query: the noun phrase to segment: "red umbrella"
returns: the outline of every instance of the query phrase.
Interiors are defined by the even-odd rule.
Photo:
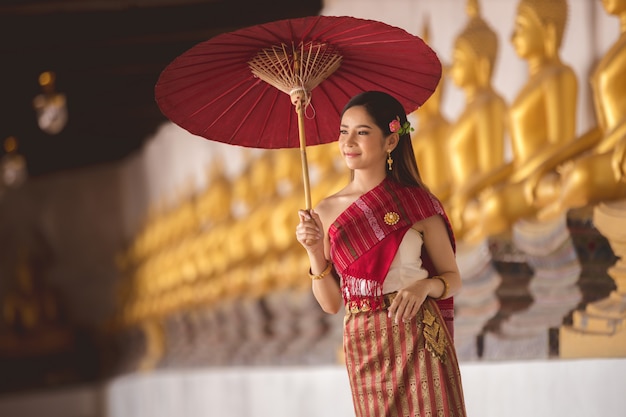
[[[363,91],[376,90],[390,93],[402,103],[407,114],[413,112],[432,94],[441,77],[441,65],[434,51],[419,38],[399,28],[376,21],[344,16],[313,16],[302,18],[282,20],[254,26],[223,34],[196,45],[169,64],[161,74],[155,88],[156,102],[165,116],[191,133],[215,141],[248,147],[272,149],[301,147],[306,207],[311,208],[306,150],[306,146],[328,143],[337,139],[341,109],[352,96]]]

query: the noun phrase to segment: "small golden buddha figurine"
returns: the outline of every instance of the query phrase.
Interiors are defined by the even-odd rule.
[[[208,178],[208,183],[205,190],[198,196],[196,203],[196,208],[201,224],[201,228],[207,228],[232,218],[231,208],[232,194],[232,185],[230,181],[224,173],[224,166],[221,158],[214,158],[209,169]]]
[[[248,168],[247,179],[249,187],[242,196],[246,203],[251,207],[255,207],[265,201],[272,198],[276,195],[276,188],[274,180],[274,155],[272,151],[265,149],[262,153],[252,160]]]
[[[481,17],[477,0],[469,0],[467,8],[470,19],[464,30],[458,35],[454,45],[450,75],[455,84],[465,91],[466,106],[459,118],[453,124],[450,131],[448,147],[450,156],[449,165],[451,169],[451,197],[446,203],[450,212],[455,233],[461,238],[474,221],[472,211],[468,209],[468,203],[485,187],[501,179],[505,160],[504,150],[505,142],[507,106],[502,98],[493,88],[491,82],[498,46],[497,35]],[[433,165],[431,161],[424,166]]]
[[[59,313],[55,297],[46,291],[43,291],[40,285],[37,285],[30,266],[25,260],[21,260],[17,266],[16,273],[16,288],[7,295],[3,304],[3,318],[5,323],[18,332],[27,332],[35,330],[41,325],[45,326],[46,322],[57,322],[59,319]]]
[[[521,0],[518,5],[514,30],[511,41],[518,55],[528,63],[529,78],[511,105],[509,114],[513,156],[512,173],[499,185],[489,189],[481,198],[481,219],[480,232],[483,236],[496,234],[509,229],[518,219],[535,217],[538,208],[535,202],[527,197],[533,193],[525,192],[525,187],[532,187],[535,172],[552,172],[562,162],[561,158],[550,158],[552,152],[575,140],[575,131],[577,92],[577,78],[572,68],[561,61],[558,53],[563,39],[567,15],[567,0]]]
[[[277,195],[272,203],[272,212],[268,220],[272,245],[273,255],[277,255],[294,245],[293,234],[294,214],[304,204],[301,160],[299,151],[295,149],[282,149],[275,152],[274,180],[277,190]],[[309,158],[311,162],[311,176],[315,178],[315,169],[321,169],[319,175],[322,181],[327,181],[331,175],[326,169],[326,165],[321,161],[324,155],[315,151],[321,147],[317,146],[306,149],[313,158]],[[311,188],[314,194],[319,182]],[[323,148],[327,145],[319,145]]]
[[[252,210],[247,216],[245,220],[247,230],[240,239],[247,239],[249,242],[249,252],[248,257],[252,257],[258,259],[266,254],[273,246],[272,242],[273,232],[271,228],[270,221],[273,215],[276,205],[277,188],[274,170],[276,166],[276,160],[274,151],[266,150],[251,164],[251,188],[253,193],[248,201]]]
[[[626,0],[602,0],[606,12],[620,18],[620,36],[596,66],[590,80],[593,93],[595,110],[598,125],[570,146],[560,148],[559,153],[574,157],[561,168],[560,179],[541,188],[541,182],[537,194],[552,196],[552,202],[540,213],[547,218],[571,208],[581,207],[589,204],[617,199],[626,198],[626,40]],[[544,188],[555,191],[550,195]]]
[[[313,206],[324,197],[336,193],[349,179],[344,168],[343,161],[336,142],[326,144],[313,146],[307,148],[311,186],[311,196]],[[304,207],[303,180],[301,158],[295,155],[291,157],[292,173],[290,179],[293,188],[291,192],[292,195],[298,194],[301,201],[300,207]]]
[[[413,148],[422,179],[436,196],[442,201],[446,201],[450,197],[451,177],[449,163],[448,140],[450,129],[450,123],[441,111],[441,104],[444,87],[445,67],[444,73],[439,84],[431,96],[414,114],[418,121],[415,131],[411,136]],[[423,39],[427,44],[430,39],[430,29],[426,21],[423,32]]]
[[[174,242],[179,242],[182,240],[187,238],[198,230],[199,226],[199,221],[196,210],[196,186],[194,178],[188,178],[179,191],[177,199],[177,205],[174,212],[175,222],[172,232]]]
[[[69,348],[73,342],[73,333],[64,321],[58,298],[55,292],[38,279],[33,269],[31,257],[28,256],[26,250],[21,250],[18,256],[15,279],[15,287],[9,291],[1,301],[2,313],[0,325],[0,353],[15,355],[30,355],[50,352]]]

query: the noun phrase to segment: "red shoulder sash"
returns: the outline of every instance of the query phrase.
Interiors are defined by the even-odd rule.
[[[446,223],[453,250],[455,249],[455,241],[448,218],[439,200],[424,188],[407,186],[398,183],[390,179],[386,179],[376,187],[360,197],[343,212],[328,229],[331,247],[331,259],[342,280],[342,289],[344,301],[362,305],[366,303],[373,309],[382,308],[382,285],[404,235],[411,226],[417,222],[437,214],[441,215]],[[445,320],[452,320],[453,300],[449,298],[438,302]],[[437,274],[424,247],[421,255],[423,264],[431,276]]]

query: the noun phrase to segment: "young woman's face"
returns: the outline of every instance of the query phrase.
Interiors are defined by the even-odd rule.
[[[379,168],[384,169],[387,156],[387,150],[393,150],[384,136],[382,131],[375,123],[363,106],[354,106],[345,111],[341,121],[339,138],[338,142],[340,151],[348,167],[353,170],[362,169]]]

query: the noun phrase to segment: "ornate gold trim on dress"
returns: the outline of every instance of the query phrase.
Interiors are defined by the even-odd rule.
[[[446,360],[445,351],[449,343],[444,330],[436,320],[436,316],[430,311],[430,307],[426,302],[423,307],[424,315],[422,322],[424,325],[423,332],[426,343],[427,350],[431,352],[432,355],[438,358],[444,363]]]
[[[363,312],[367,312],[373,310],[368,299],[364,299],[359,302],[351,301],[346,304],[346,313],[351,314],[355,314]],[[382,309],[388,309],[391,305],[397,294],[396,292],[383,295]]]

